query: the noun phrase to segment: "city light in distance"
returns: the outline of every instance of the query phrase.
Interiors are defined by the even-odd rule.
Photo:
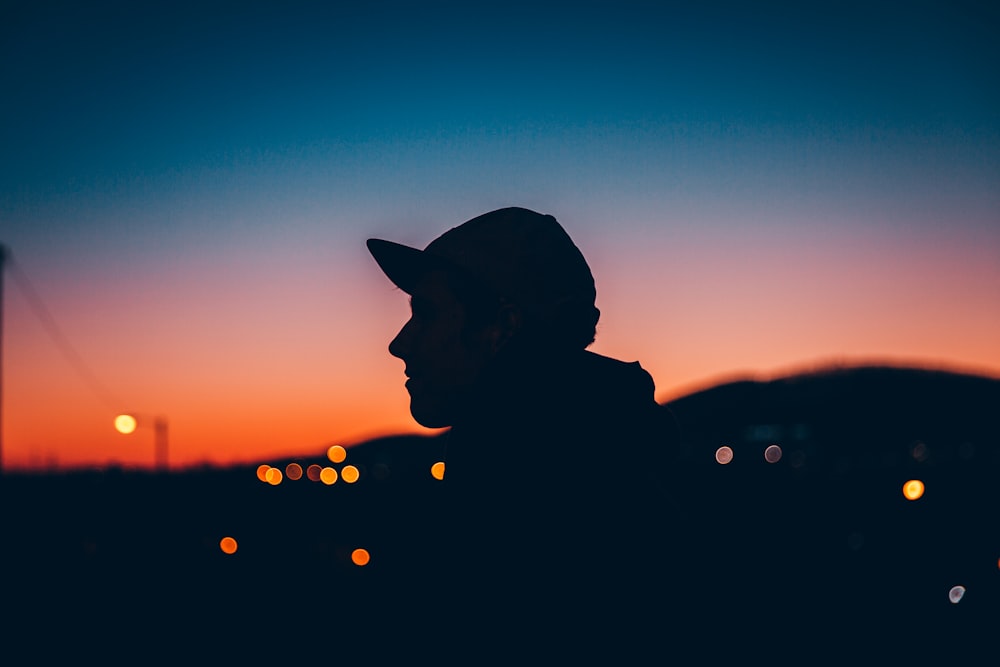
[[[434,479],[440,480],[444,480],[445,468],[445,463],[442,461],[438,461],[431,466],[431,474]]]
[[[924,483],[920,480],[913,479],[906,482],[903,487],[903,495],[909,500],[913,501],[922,497],[924,493],[925,489]]]
[[[718,448],[715,454],[715,460],[720,464],[725,465],[730,463],[734,457],[734,453],[731,447],[727,446],[723,446]]]
[[[137,421],[133,415],[123,414],[117,416],[114,421],[115,429],[122,434],[131,434],[137,429]]]
[[[351,484],[357,482],[360,477],[360,472],[358,468],[352,465],[346,465],[341,471],[341,477],[346,483]]]
[[[285,475],[288,479],[293,480],[297,480],[301,479],[303,472],[301,465],[295,462],[287,464],[285,471]]]
[[[949,599],[952,604],[958,604],[962,599],[966,591],[966,587],[958,585],[951,588],[949,592]]]
[[[338,480],[338,472],[333,467],[323,467],[319,474],[319,479],[326,485],[332,485]]]
[[[227,536],[220,539],[220,548],[224,553],[229,555],[233,554],[237,551],[238,545],[236,540],[233,537]]]
[[[776,444],[772,444],[765,449],[764,456],[765,460],[769,463],[777,463],[782,458],[782,450],[780,446]]]
[[[311,464],[306,471],[306,475],[310,481],[317,482],[321,480],[322,470],[321,466],[317,464]]]
[[[930,453],[929,449],[925,443],[918,441],[911,446],[911,455],[916,461],[921,462],[925,461],[929,457]]]
[[[342,463],[346,458],[346,449],[340,445],[335,445],[328,447],[327,456],[330,461],[334,463]]]
[[[283,475],[280,469],[271,467],[267,471],[265,476],[268,483],[274,486],[280,485],[283,479]]]
[[[366,566],[370,561],[370,554],[366,549],[358,548],[352,552],[351,557],[353,563],[358,566]]]

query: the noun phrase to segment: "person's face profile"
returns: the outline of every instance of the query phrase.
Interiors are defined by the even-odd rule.
[[[427,274],[413,287],[410,300],[411,316],[389,345],[389,353],[404,361],[407,377],[406,388],[410,395],[410,411],[415,420],[425,427],[436,428],[452,425],[464,402],[469,400],[475,384],[491,355],[488,345],[479,345],[465,330],[466,321],[464,309],[453,292],[443,272],[435,271]]]

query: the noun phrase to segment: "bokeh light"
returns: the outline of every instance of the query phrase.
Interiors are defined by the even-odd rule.
[[[281,484],[283,479],[283,475],[280,469],[271,467],[266,474],[266,481],[270,484],[275,486]]]
[[[370,554],[366,549],[358,548],[352,552],[351,557],[353,564],[360,566],[366,566],[370,561]]]
[[[924,483],[920,480],[913,479],[906,482],[903,487],[903,495],[909,500],[913,501],[922,497],[924,493],[925,489]]]
[[[267,473],[271,468],[271,466],[267,464],[262,464],[258,466],[256,473],[258,478],[262,482],[267,482]]]
[[[772,444],[765,449],[764,456],[765,460],[769,463],[777,463],[782,458],[782,450],[780,446],[776,444]]]
[[[723,446],[718,448],[715,454],[715,460],[720,464],[724,465],[730,463],[734,456],[733,450],[728,446]]]
[[[431,473],[432,477],[438,480],[443,480],[445,472],[445,463],[441,461],[438,461],[431,466]]]
[[[789,465],[795,469],[801,469],[805,467],[806,463],[806,453],[802,450],[794,450],[789,457]]]
[[[964,586],[958,585],[951,588],[949,592],[949,599],[952,604],[956,604],[960,602],[964,596],[966,589]]]
[[[311,464],[306,471],[306,475],[310,481],[317,482],[321,480],[321,474],[322,468],[317,464]]]
[[[352,484],[358,481],[360,477],[360,472],[358,468],[352,465],[346,465],[341,471],[341,476],[346,483]]]
[[[330,461],[336,463],[342,463],[346,458],[346,449],[340,445],[332,445],[327,452],[327,456]]]
[[[285,471],[285,475],[291,480],[298,480],[302,478],[303,472],[301,465],[295,462],[287,464]]]
[[[225,536],[220,541],[220,547],[223,552],[230,555],[235,553],[238,547],[237,542],[235,539],[229,536]]]
[[[137,426],[137,420],[131,415],[123,414],[117,416],[114,421],[115,429],[122,434],[130,434],[136,430]]]
[[[924,443],[920,441],[916,441],[911,447],[910,451],[911,455],[916,461],[921,462],[925,461],[930,455],[929,447]]]
[[[319,479],[328,486],[334,484],[338,478],[338,473],[333,467],[323,467],[319,474]]]

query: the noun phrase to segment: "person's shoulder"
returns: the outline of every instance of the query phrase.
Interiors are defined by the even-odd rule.
[[[585,350],[575,358],[575,369],[573,381],[614,399],[648,404],[654,402],[655,383],[652,377],[641,365],[639,361],[625,361]]]

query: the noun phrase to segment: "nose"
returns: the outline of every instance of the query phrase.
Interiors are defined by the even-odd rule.
[[[410,332],[412,319],[406,322],[388,346],[388,351],[393,356],[405,360],[410,348]]]

